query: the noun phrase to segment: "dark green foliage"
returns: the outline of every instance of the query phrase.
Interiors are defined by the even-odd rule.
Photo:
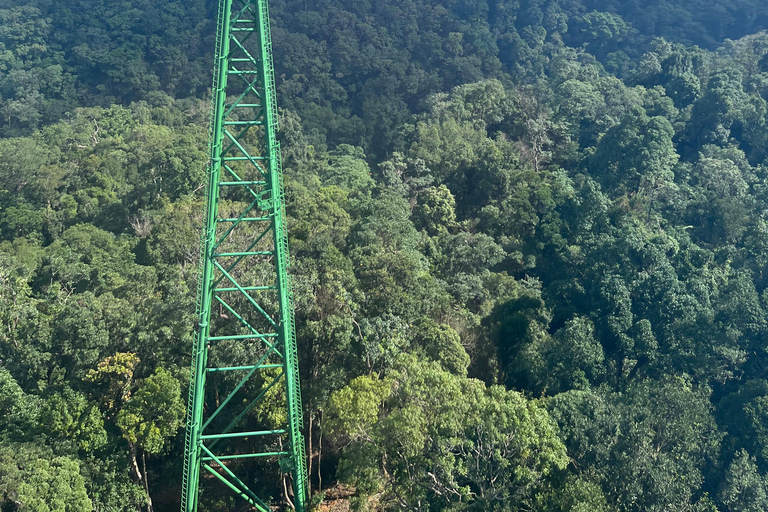
[[[600,485],[609,502],[618,505],[618,510],[667,510],[687,506],[702,484],[704,472],[718,454],[720,435],[711,413],[707,390],[692,388],[688,381],[666,379],[661,382],[643,382],[621,393],[570,391],[552,398],[547,404],[561,427],[561,433],[569,452],[580,463],[572,470],[582,478]]]
[[[0,368],[0,403],[5,414],[0,425],[5,435],[24,437],[29,434],[37,428],[37,424],[40,419],[41,400],[33,395],[27,395],[12,376],[6,369]]]
[[[674,130],[670,122],[661,116],[649,118],[642,108],[637,108],[626,115],[619,125],[608,130],[600,141],[592,158],[588,163],[589,171],[599,179],[605,188],[616,192],[634,195],[650,196],[673,180],[672,170],[678,159],[672,139]]]
[[[322,493],[343,482],[355,485],[351,504],[359,510],[534,510],[544,512],[738,511],[767,509],[768,447],[768,256],[768,35],[768,10],[757,0],[593,1],[275,1],[271,3],[297,323],[311,487]],[[1,510],[121,511],[148,507],[171,511],[178,508],[186,371],[195,323],[195,295],[204,197],[208,106],[216,1],[0,1],[0,488]],[[242,462],[244,470],[280,502],[286,497],[278,476]],[[250,364],[255,354],[248,344],[228,343],[215,357],[232,364]],[[241,505],[213,495],[200,509],[235,512]],[[255,424],[275,421],[275,401],[248,418]],[[248,383],[247,393],[258,393],[263,383]],[[224,199],[225,210],[243,198]]]
[[[728,512],[734,511],[755,512],[764,509],[768,504],[768,495],[765,480],[758,472],[754,462],[746,451],[739,451],[731,463],[726,474],[726,478],[721,487],[718,497],[723,504],[724,510]]]

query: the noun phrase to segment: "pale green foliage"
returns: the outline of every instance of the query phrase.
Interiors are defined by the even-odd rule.
[[[443,93],[434,95],[429,98],[429,107],[436,118],[452,117],[459,120],[472,122],[479,126],[495,124],[503,121],[513,111],[512,96],[500,81],[495,79],[487,79],[479,82],[461,85],[454,88],[450,94]]]
[[[143,380],[138,389],[124,405],[117,415],[116,422],[126,440],[133,445],[137,445],[149,453],[161,453],[168,438],[174,436],[181,425],[185,414],[185,408],[181,396],[181,387],[177,379],[168,371],[159,367],[151,376]]]
[[[486,133],[478,130],[468,121],[459,121],[452,117],[419,122],[416,127],[417,142],[412,147],[410,156],[424,161],[427,167],[435,171],[436,176],[441,179],[445,178],[465,166],[469,165],[477,159],[476,151],[482,146]]]
[[[333,393],[328,400],[327,411],[329,418],[326,422],[326,427],[331,435],[339,439],[347,439],[352,442],[371,439],[371,430],[379,420],[381,406],[383,401],[388,398],[391,392],[391,382],[370,376],[362,376],[354,379],[346,386],[340,390]]]
[[[420,321],[414,326],[416,331],[414,343],[421,348],[429,359],[439,362],[445,369],[459,376],[466,376],[470,360],[469,356],[462,345],[460,335],[451,327],[444,324],[438,324],[427,318]]]
[[[369,377],[332,395],[333,408],[328,411],[335,419],[333,435],[337,442],[356,434],[346,448],[340,469],[343,476],[369,492],[385,488],[387,508],[416,510],[428,505],[443,511],[464,504],[486,509],[513,510],[524,503],[542,478],[557,468],[563,469],[567,462],[563,446],[557,438],[554,425],[544,409],[520,395],[497,386],[488,388],[479,381],[453,375],[434,363],[419,362],[410,357],[402,357],[386,387],[375,386]],[[340,407],[341,403],[351,405],[371,397],[372,390],[377,390],[376,399],[385,403],[382,408]],[[358,388],[363,394],[361,399],[354,398]],[[390,396],[380,393],[385,388]]]
[[[608,512],[610,509],[601,488],[594,483],[574,476],[569,476],[562,484],[558,486],[549,494],[542,496],[542,510],[549,512]]]
[[[197,268],[195,264],[199,257],[199,242],[200,238],[199,227],[203,222],[204,202],[199,199],[186,199],[181,201],[170,203],[164,206],[162,213],[163,222],[153,227],[147,241],[147,252],[153,263],[158,264],[179,264],[184,270],[188,267]]]
[[[324,186],[336,186],[352,194],[369,194],[374,185],[370,170],[365,160],[365,154],[362,148],[342,144],[329,153],[329,161],[327,167],[320,168],[320,176]]]
[[[20,510],[28,510],[36,512],[92,512],[92,504],[86,492],[85,482],[80,472],[80,465],[78,461],[64,456],[55,456],[46,450],[26,445],[0,445],[0,492],[2,508],[12,510],[18,505]]]
[[[107,434],[104,428],[104,421],[96,403],[88,401],[85,396],[70,389],[66,389],[62,392],[55,394],[47,398],[41,417],[42,427],[54,436],[58,436],[60,439],[74,441],[78,448],[86,452],[92,452],[107,444]]]
[[[429,187],[420,195],[418,208],[414,213],[417,225],[426,229],[429,234],[434,235],[444,232],[456,226],[455,199],[446,185],[441,185],[437,187]]]
[[[114,410],[119,408],[130,396],[131,389],[135,368],[139,361],[137,354],[129,352],[124,353],[120,352],[113,356],[109,356],[98,364],[96,368],[88,371],[86,378],[88,381],[106,384],[108,387],[108,392],[104,394],[102,400],[107,410]]]

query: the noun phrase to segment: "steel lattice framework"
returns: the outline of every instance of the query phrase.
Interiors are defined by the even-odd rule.
[[[306,476],[299,380],[286,233],[280,150],[276,137],[277,115],[267,0],[220,0],[219,7],[210,135],[210,163],[198,295],[199,325],[193,354],[182,490],[182,512],[196,512],[201,493],[215,481],[262,512],[270,512],[269,485],[259,485],[259,480],[279,481],[276,475],[291,474],[294,507],[301,512],[306,508]],[[261,472],[257,479],[254,468]]]

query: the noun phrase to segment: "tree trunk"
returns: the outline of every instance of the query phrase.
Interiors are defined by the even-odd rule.
[[[283,484],[283,488],[285,500],[291,510],[295,510],[295,507],[289,496],[288,486],[287,483],[288,475],[284,474],[282,477]]]
[[[137,445],[129,442],[130,454],[130,464],[131,462],[130,472],[132,477],[136,483],[140,483],[142,480],[142,474],[138,464],[137,455]]]
[[[313,428],[313,415],[310,406],[308,425],[308,453],[309,455],[307,463],[308,465],[308,471],[307,492],[308,496],[312,497],[311,486],[312,471],[313,465],[312,466],[313,457],[313,445],[312,441],[313,435],[312,436]]]
[[[320,413],[318,428],[319,427],[318,452],[317,470],[318,482],[318,489],[322,492],[322,479],[321,468],[322,446],[322,426],[323,412],[321,408]]]
[[[145,491],[147,496],[147,512],[153,512],[153,506],[152,501],[149,490],[148,477],[146,466],[146,452],[142,451],[143,480],[144,484]]]
[[[129,443],[130,465],[130,475],[136,484],[142,483],[143,478],[142,473],[139,467],[137,457],[137,451],[138,449],[136,445],[132,443]],[[141,506],[136,507],[137,512],[141,512]]]

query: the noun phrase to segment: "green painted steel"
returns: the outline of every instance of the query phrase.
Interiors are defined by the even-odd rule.
[[[259,510],[270,511],[271,491],[281,487],[281,479],[290,478],[295,510],[305,512],[307,499],[306,473],[299,380],[286,229],[280,151],[276,135],[278,124],[267,0],[220,0],[216,41],[210,139],[210,161],[206,211],[201,246],[197,310],[199,322],[193,353],[182,489],[181,512],[196,512],[201,498],[207,491],[230,492]]]

